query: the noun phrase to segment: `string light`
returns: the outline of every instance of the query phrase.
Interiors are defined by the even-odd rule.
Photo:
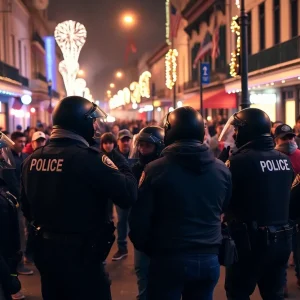
[[[148,71],[144,71],[140,76],[139,81],[140,93],[142,97],[150,98],[150,83],[151,73]]]
[[[238,16],[236,16],[232,18],[231,27],[231,31],[236,34],[237,38],[237,45],[236,50],[231,53],[230,71],[230,75],[235,78],[238,74],[239,67],[240,53],[240,42],[241,44],[240,35],[240,27],[238,23]]]
[[[240,9],[240,1],[238,0],[236,0],[235,3],[238,9]]]
[[[166,78],[166,85],[168,89],[172,89],[174,85],[177,80],[177,63],[178,51],[175,49],[170,49],[166,55],[165,58]]]
[[[166,0],[165,4],[166,8],[166,42],[169,46],[171,45],[170,36],[170,0]]]

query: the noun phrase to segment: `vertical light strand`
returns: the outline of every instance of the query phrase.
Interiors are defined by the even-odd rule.
[[[166,29],[165,27],[166,31],[166,42],[169,46],[171,45],[170,34],[170,0],[166,0]]]

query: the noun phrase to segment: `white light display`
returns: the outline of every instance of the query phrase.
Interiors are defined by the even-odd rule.
[[[74,21],[69,20],[61,23],[56,26],[54,34],[57,43],[63,53],[64,59],[59,66],[59,70],[63,77],[68,97],[75,94],[75,80],[79,70],[78,58],[81,50],[86,41],[87,33],[85,27],[81,23]]]
[[[86,86],[87,85],[85,80],[82,78],[77,78],[75,81],[75,95],[83,97]]]
[[[21,102],[25,105],[29,105],[32,101],[32,97],[29,95],[23,95],[21,98]]]

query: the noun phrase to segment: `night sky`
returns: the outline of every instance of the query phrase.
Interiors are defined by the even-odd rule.
[[[124,67],[125,63],[125,48],[131,34],[133,36],[137,49],[137,53],[130,55],[129,61],[136,59],[148,51],[152,51],[164,42],[165,32],[165,0],[51,0],[49,7],[49,19],[58,23],[70,19],[82,23],[87,28],[87,41],[82,50],[79,58],[80,68],[86,71],[86,79],[94,98],[102,100],[110,82],[114,82],[113,77],[113,73],[116,69]],[[137,24],[131,31],[123,28],[120,20],[124,12],[132,12],[137,13]]]

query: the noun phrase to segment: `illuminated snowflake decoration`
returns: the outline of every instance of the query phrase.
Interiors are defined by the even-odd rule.
[[[55,29],[54,35],[57,43],[59,46],[63,54],[65,60],[72,58],[78,62],[79,55],[82,48],[86,41],[87,36],[87,32],[85,26],[80,23],[75,21],[70,20],[58,24]]]

